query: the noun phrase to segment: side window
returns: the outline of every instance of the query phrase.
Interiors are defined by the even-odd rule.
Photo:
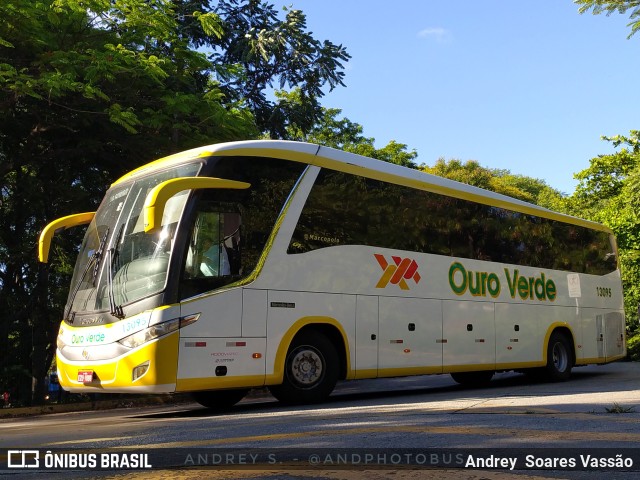
[[[249,277],[259,267],[262,256],[268,247],[268,240],[280,213],[295,184],[305,168],[305,164],[276,159],[248,157],[223,157],[210,159],[206,175],[245,182],[251,185],[249,189],[208,189],[197,192],[194,198],[193,210],[189,214],[189,226],[185,227],[188,235],[186,249],[184,253],[179,295],[182,299],[229,285]]]
[[[614,249],[607,233],[532,215],[525,214],[461,199],[387,183],[330,170],[322,169],[303,209],[288,249],[288,254],[296,254],[339,245],[364,245],[448,256],[602,275],[617,269]]]
[[[339,245],[366,245],[409,250],[419,243],[423,232],[414,222],[409,229],[408,223],[415,220],[415,190],[374,180],[330,170],[322,169],[303,209],[288,249],[288,253],[293,254]]]
[[[239,274],[240,240],[240,214],[228,212],[217,212],[199,211],[192,232],[185,268],[185,275],[193,277],[220,277]]]
[[[233,211],[232,207],[204,202],[200,206],[190,233],[189,241],[183,274],[183,282],[187,295],[211,290],[239,279],[241,275],[241,214]]]
[[[366,180],[360,177],[356,177],[339,172],[323,169],[320,173],[303,209],[288,249],[288,253],[302,253],[322,248],[339,245],[360,244],[367,244],[366,220],[358,217],[368,211],[362,209],[359,203],[370,200],[370,195],[365,199],[358,200],[358,195],[367,194],[363,184]]]

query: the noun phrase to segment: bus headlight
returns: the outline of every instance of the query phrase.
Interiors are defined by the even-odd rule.
[[[177,330],[179,327],[180,319],[176,318],[157,324],[119,340],[119,343],[130,348],[134,348],[147,342],[165,335]]]
[[[135,333],[120,340],[119,343],[130,348],[135,348],[145,343],[168,334],[195,322],[199,318],[200,314],[189,315],[185,317],[177,318],[153,325],[141,331]]]

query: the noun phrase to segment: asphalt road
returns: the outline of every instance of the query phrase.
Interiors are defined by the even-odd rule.
[[[240,478],[295,479],[299,478],[356,479],[464,478],[468,479],[537,478],[636,478],[640,467],[640,422],[640,363],[619,363],[578,368],[570,381],[561,383],[533,383],[522,374],[498,374],[487,388],[471,389],[458,386],[447,376],[415,377],[348,382],[339,385],[327,404],[298,407],[283,406],[266,394],[254,395],[226,413],[212,412],[195,404],[59,414],[0,420],[0,465],[5,465],[8,449],[38,449],[43,465],[45,452],[93,452],[99,464],[101,454],[115,452],[128,455],[148,453],[150,463],[164,467],[157,471],[66,471],[64,465],[46,471],[47,478]],[[580,464],[588,455],[614,458],[618,452],[625,461],[634,461],[635,473],[614,467],[573,470],[559,466],[550,470],[535,469],[548,458]],[[23,468],[0,472],[16,478],[38,478],[41,473]],[[492,462],[490,471],[471,468],[478,462]],[[509,458],[515,458],[515,470],[510,470]],[[255,454],[259,465],[251,464]]]

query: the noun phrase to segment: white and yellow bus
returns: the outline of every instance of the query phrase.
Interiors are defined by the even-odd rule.
[[[252,388],[267,386],[280,401],[295,403],[323,401],[339,380],[447,373],[460,383],[488,382],[495,372],[512,370],[542,373],[553,380],[567,380],[573,366],[611,362],[625,356],[625,326],[621,280],[612,232],[600,224],[564,215],[518,200],[414,170],[317,145],[282,141],[246,141],[207,146],[159,159],[120,178],[111,186],[97,211],[72,215],[51,222],[39,239],[39,259],[46,263],[53,235],[62,229],[89,224],[79,253],[57,341],[57,366],[60,385],[69,392],[192,392],[196,400],[209,408],[234,405]]]

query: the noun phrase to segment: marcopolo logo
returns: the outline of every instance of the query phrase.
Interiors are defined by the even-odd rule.
[[[403,258],[396,256],[391,256],[392,263],[388,262],[384,255],[378,254],[374,254],[375,257],[383,271],[382,275],[375,288],[384,288],[390,283],[398,286],[403,290],[409,290],[406,280],[412,279],[417,285],[422,277],[418,272],[418,265],[415,260],[408,258]]]

